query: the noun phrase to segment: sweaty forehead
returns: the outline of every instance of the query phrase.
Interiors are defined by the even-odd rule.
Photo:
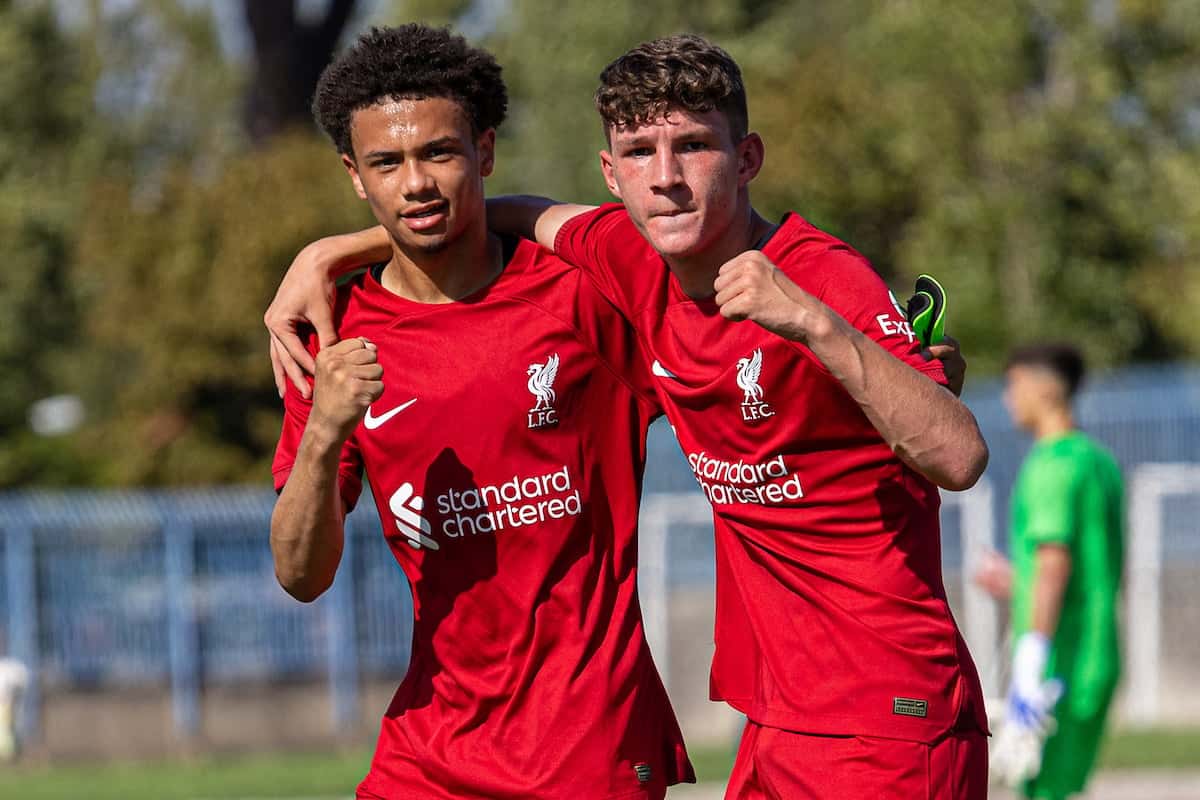
[[[394,144],[411,144],[450,136],[469,137],[470,121],[461,104],[451,99],[442,97],[423,98],[391,98],[354,111],[351,121],[351,132],[358,151],[360,139],[362,144],[390,141]]]

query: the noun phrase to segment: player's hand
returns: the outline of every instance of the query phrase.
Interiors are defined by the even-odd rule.
[[[1010,692],[1004,718],[996,734],[990,755],[990,776],[993,782],[1001,783],[1017,790],[1026,782],[1037,777],[1041,770],[1043,753],[1046,741],[1056,730],[1053,709],[1062,693],[1062,683],[1055,679],[1042,682],[1029,697],[1022,697],[1017,689]]]
[[[989,782],[1006,786],[1018,791],[1025,782],[1036,777],[1040,771],[1042,763],[1042,754],[1046,737],[1036,730],[1028,729],[1002,721],[995,729],[990,749],[989,760]]]
[[[320,351],[315,360],[315,376],[310,424],[319,426],[342,442],[349,437],[372,403],[382,395],[384,388],[382,380],[383,369],[377,360],[376,346],[365,338],[357,337],[333,345]]]
[[[752,250],[744,252],[725,263],[721,268],[714,284],[715,300],[723,317],[735,321],[749,320],[782,337],[798,342],[805,343],[832,330],[835,324],[827,306],[799,287],[778,269],[761,251]]]
[[[1045,677],[1050,648],[1050,640],[1043,634],[1033,630],[1022,635],[1014,647],[1011,682],[1006,711],[1006,723],[1048,735],[1053,729],[1053,710],[1062,694],[1063,686],[1061,680]]]
[[[948,383],[948,387],[956,396],[960,396],[964,385],[967,363],[962,354],[959,342],[946,334],[940,344],[932,345],[925,350],[931,358],[935,358],[941,361]]]
[[[1011,683],[1002,722],[995,737],[990,758],[990,773],[992,780],[1017,788],[1040,773],[1045,742],[1056,728],[1053,711],[1063,692],[1063,683],[1056,678],[1044,678],[1051,644],[1046,636],[1031,630],[1021,637],[1014,648]]]
[[[974,583],[997,600],[1007,600],[1011,597],[1013,576],[1012,564],[999,553],[989,550],[983,556],[973,576]]]
[[[331,274],[339,256],[329,243],[337,237],[329,237],[310,244],[299,252],[289,267],[263,319],[270,336],[270,354],[276,387],[282,398],[289,378],[305,399],[310,398],[310,388],[304,374],[315,374],[316,365],[299,335],[299,327],[309,323],[316,331],[321,350],[337,342],[332,311],[337,286]]]

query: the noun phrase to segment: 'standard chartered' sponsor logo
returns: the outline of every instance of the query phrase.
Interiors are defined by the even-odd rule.
[[[703,451],[687,455],[688,462],[703,492],[712,504],[743,504],[776,505],[798,500],[804,496],[799,476],[789,471],[782,453],[762,463],[750,463],[743,460],[728,461],[713,457]]]
[[[553,354],[543,363],[531,363],[527,370],[528,376],[527,387],[536,400],[533,407],[528,413],[528,428],[533,429],[555,425],[559,421],[555,406],[556,396],[553,386],[558,371],[559,359],[558,354]]]
[[[772,416],[776,413],[764,400],[764,392],[759,382],[763,365],[763,356],[761,348],[754,350],[751,356],[742,358],[737,362],[736,382],[744,394],[741,410],[743,420],[750,421],[764,419]]]
[[[438,533],[448,539],[505,531],[580,515],[583,511],[581,491],[575,484],[568,467],[564,465],[559,469],[539,475],[529,476],[515,475],[507,481],[490,485],[448,489],[434,497],[435,508],[442,519]],[[424,499],[415,493],[411,483],[405,482],[390,498],[389,505],[400,533],[406,537],[413,548],[441,549],[430,524],[424,515]]]

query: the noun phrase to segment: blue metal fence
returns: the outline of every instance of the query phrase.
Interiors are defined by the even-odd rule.
[[[38,680],[27,694],[22,719],[26,734],[35,726],[40,689],[161,685],[171,687],[175,725],[183,733],[197,731],[201,685],[290,677],[329,677],[336,721],[342,725],[354,720],[359,674],[404,671],[411,632],[411,600],[403,577],[387,549],[369,494],[350,517],[344,563],[331,590],[313,604],[300,604],[285,594],[275,581],[268,541],[269,519],[276,495],[267,488],[237,488],[144,492],[29,492],[0,494],[0,551],[5,569],[0,605],[0,645],[9,655],[35,667]]]

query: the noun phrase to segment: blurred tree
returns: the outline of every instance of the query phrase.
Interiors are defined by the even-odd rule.
[[[334,151],[310,125],[266,138],[267,128],[245,131],[236,69],[222,52],[211,16],[166,0],[145,4],[133,26],[108,16],[103,25],[115,53],[162,52],[171,55],[153,68],[154,90],[144,94],[116,90],[125,112],[119,134],[127,141],[130,169],[109,171],[91,183],[87,214],[80,225],[72,281],[83,312],[82,328],[88,344],[73,365],[94,420],[75,437],[81,450],[97,455],[92,479],[109,484],[167,484],[265,480],[279,425],[280,403],[271,382],[261,318],[284,266],[305,243],[324,234],[365,225],[370,217],[354,195]],[[124,73],[115,54],[106,63],[111,83],[120,86],[148,79],[137,69]],[[276,20],[285,31],[295,31],[296,20],[288,12]],[[295,90],[307,100],[314,86]]]
[[[0,100],[2,107],[0,231],[13,245],[0,290],[0,358],[8,376],[0,393],[0,485],[35,483],[162,484],[264,479],[278,429],[279,405],[265,358],[261,314],[284,266],[304,243],[325,233],[365,224],[369,218],[356,199],[331,147],[310,130],[260,140],[253,150],[238,106],[246,84],[221,48],[209,9],[171,0],[148,0],[114,9],[95,2],[74,16],[58,18],[47,5],[0,2]],[[80,394],[88,415],[80,431],[51,439],[36,437],[25,420],[31,401],[62,392]]]
[[[1196,199],[1200,183],[1200,96],[1200,8],[1194,3],[1021,2],[982,9],[953,0],[886,4],[852,0],[835,8],[808,3],[814,14],[780,14],[732,46],[747,68],[753,119],[768,141],[768,166],[755,188],[761,204],[777,213],[790,205],[863,249],[895,284],[904,284],[922,270],[939,275],[951,291],[953,332],[963,339],[975,370],[995,371],[1013,343],[1040,337],[1076,338],[1100,366],[1200,352],[1200,335],[1183,318],[1186,305],[1166,299],[1198,291]]]
[[[323,14],[313,21],[306,21],[298,13],[296,0],[242,0],[242,7],[254,50],[254,64],[249,80],[244,110],[246,129],[255,142],[262,142],[294,125],[311,127],[310,105],[314,88],[322,71],[331,58],[344,29],[356,6],[356,0],[329,0]]]
[[[496,174],[490,190],[496,193],[526,191],[585,202],[599,202],[610,198],[601,178],[597,154],[604,145],[603,131],[591,100],[600,70],[611,60],[647,37],[682,28],[684,0],[667,0],[648,6],[635,0],[617,0],[604,4],[578,0],[515,0],[485,43],[497,54],[510,89],[510,116],[501,132]]]
[[[79,197],[85,193],[95,151],[88,105],[94,84],[89,41],[63,33],[49,8],[0,0],[0,157],[0,241],[4,242],[5,264],[0,273],[0,417],[0,485],[75,474],[70,450],[39,440],[28,427],[27,416],[33,401],[70,389],[70,381],[63,373],[62,359],[77,343],[78,308],[67,286],[75,226],[80,216]]]
[[[228,160],[213,179],[198,182],[190,164],[178,164],[163,178],[161,189],[151,201],[138,201],[136,183],[116,178],[98,185],[79,246],[83,254],[74,279],[89,310],[86,329],[92,366],[79,365],[88,374],[89,402],[103,420],[80,435],[90,451],[110,454],[99,477],[102,482],[123,484],[263,481],[269,474],[269,459],[279,432],[280,402],[271,381],[261,317],[283,269],[300,247],[317,236],[368,225],[369,214],[354,194],[331,146],[310,135],[292,134]],[[91,264],[107,264],[104,270],[92,270]]]

